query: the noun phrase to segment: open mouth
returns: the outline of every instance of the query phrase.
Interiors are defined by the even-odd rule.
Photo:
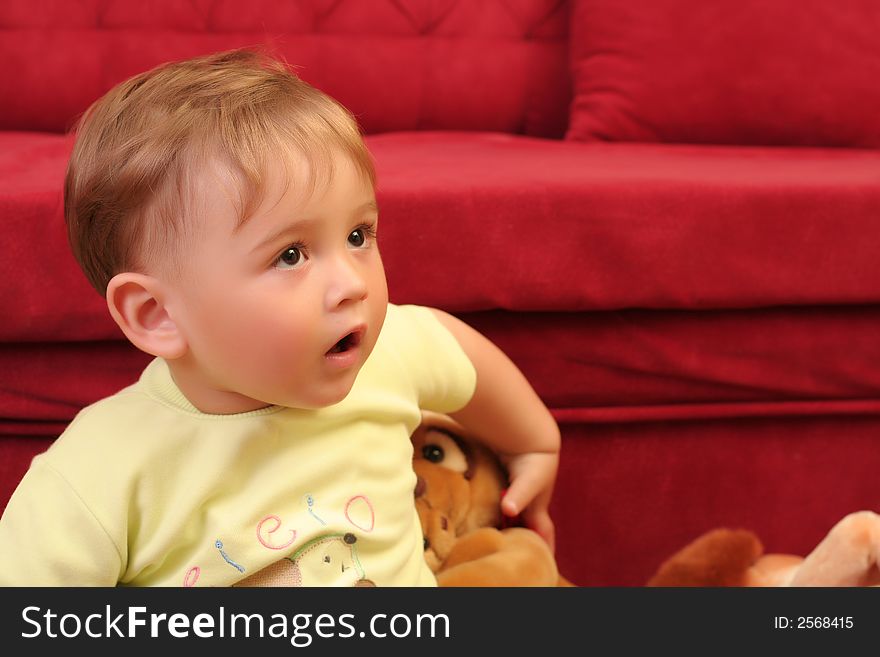
[[[356,330],[346,335],[335,344],[327,353],[329,355],[343,353],[355,348],[361,343],[362,337],[362,330]]]

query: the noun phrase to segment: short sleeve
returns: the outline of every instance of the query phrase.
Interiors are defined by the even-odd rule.
[[[438,320],[429,308],[413,305],[389,306],[387,321],[390,334],[391,344],[404,360],[410,378],[417,391],[420,408],[441,413],[452,413],[464,407],[473,396],[476,385],[476,370],[455,337]]]
[[[83,502],[63,477],[42,460],[38,456],[12,496],[0,521],[0,586],[116,586],[121,573],[122,559],[112,540]]]

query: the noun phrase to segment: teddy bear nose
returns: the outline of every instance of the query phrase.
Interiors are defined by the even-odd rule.
[[[414,490],[414,494],[416,498],[422,497],[425,494],[427,486],[425,480],[419,475],[417,475],[417,482]]]

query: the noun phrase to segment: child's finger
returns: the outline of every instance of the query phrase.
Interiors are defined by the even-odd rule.
[[[541,483],[538,479],[526,475],[522,475],[511,482],[511,485],[504,497],[501,504],[502,512],[509,516],[516,516],[531,503],[540,491]]]

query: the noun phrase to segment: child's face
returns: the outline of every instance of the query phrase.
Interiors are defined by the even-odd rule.
[[[229,186],[204,186],[206,216],[201,218],[181,277],[172,289],[173,302],[169,312],[189,343],[188,366],[210,391],[235,393],[238,411],[273,404],[302,408],[317,408],[341,401],[349,392],[359,370],[374,347],[384,321],[388,299],[385,274],[374,235],[378,218],[373,187],[361,178],[351,161],[339,153],[335,158],[335,173],[330,185],[319,184],[311,198],[303,198],[301,178],[294,176],[285,192],[285,167],[278,166],[270,172],[264,201],[253,217],[237,230],[236,209],[228,198]]]

